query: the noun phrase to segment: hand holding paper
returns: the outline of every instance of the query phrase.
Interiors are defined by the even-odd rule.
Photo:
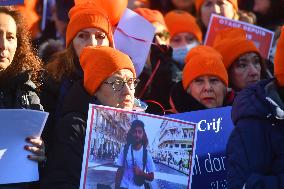
[[[33,155],[28,155],[28,157],[29,159],[40,163],[46,160],[45,152],[45,148],[44,143],[40,138],[31,137],[27,137],[26,140],[29,143],[33,145],[25,145],[25,149],[33,153]]]

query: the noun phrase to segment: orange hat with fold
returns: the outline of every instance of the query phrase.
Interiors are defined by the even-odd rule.
[[[90,2],[88,3],[80,4],[73,6],[69,12],[69,16],[70,20],[67,26],[66,35],[66,47],[68,47],[70,43],[80,30],[87,28],[98,28],[104,31],[106,34],[111,44],[113,43],[112,30],[112,28],[107,14],[103,9],[99,7],[94,5],[95,4]]]
[[[274,63],[274,74],[277,80],[279,85],[282,87],[284,87],[284,26],[282,26],[281,30],[281,34],[279,40],[278,38],[276,53],[275,52]]]
[[[227,28],[219,31],[216,36],[214,41],[213,46],[216,50],[220,52],[223,57],[223,61],[227,70],[229,68],[234,61],[238,59],[241,55],[246,54],[244,53],[254,52],[260,55],[260,53],[253,42],[253,41],[246,39],[246,34],[244,30],[240,28]]]
[[[95,4],[96,7],[100,7],[104,9],[109,17],[110,21],[113,26],[117,24],[122,16],[126,8],[127,8],[128,0],[75,0],[75,5],[83,4],[87,3],[91,3]]]
[[[155,22],[159,22],[161,24],[166,26],[164,19],[164,18],[161,12],[157,10],[153,10],[146,8],[138,8],[134,10],[135,12],[143,17],[151,23]]]
[[[205,75],[209,75],[218,77],[227,87],[228,85],[228,76],[227,71],[222,61],[222,57],[220,53],[215,50],[214,48],[207,46],[199,45],[201,46],[194,47],[187,55],[185,59],[185,66],[183,70],[182,81],[183,87],[186,91],[192,81],[198,77]]]
[[[171,38],[175,36],[177,34],[183,32],[188,32],[193,34],[199,42],[202,42],[202,32],[198,25],[197,24],[195,18],[190,14],[184,11],[178,10],[173,10],[175,11],[171,11],[165,15],[165,21],[169,31],[170,35]]]
[[[135,78],[136,76],[135,69],[132,62],[129,57],[129,56],[117,50],[110,47],[99,46],[95,47],[89,46],[83,49],[80,55],[80,63],[82,68],[84,72],[84,87],[89,95],[94,95],[102,83],[104,81],[113,74],[118,71],[122,69],[129,69],[133,74]]]
[[[197,12],[200,12],[201,7],[205,0],[195,0],[195,7]],[[229,1],[231,3],[236,11],[238,10],[238,0],[226,0]]]

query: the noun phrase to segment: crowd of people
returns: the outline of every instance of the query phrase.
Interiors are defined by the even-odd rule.
[[[30,152],[29,159],[39,163],[40,180],[37,182],[0,185],[0,188],[26,189],[37,188],[50,189],[79,188],[89,103],[131,110],[139,109],[138,99],[148,104],[147,113],[161,115],[186,112],[228,106],[232,106],[232,119],[235,126],[227,145],[228,167],[228,189],[284,189],[284,148],[282,144],[284,140],[284,25],[284,4],[283,0],[149,0],[47,0],[45,27],[42,27],[43,0],[25,0],[24,5],[10,6],[0,6],[0,109],[18,108],[31,109],[49,112],[49,116],[41,137],[27,136],[27,145],[23,147]],[[154,39],[142,73],[137,75],[132,58],[116,49],[113,34],[115,28],[127,7],[150,22],[155,29]],[[275,37],[269,58],[263,57],[254,42],[246,38],[246,32],[240,28],[232,28],[219,31],[212,46],[203,45],[210,19],[212,14],[217,14],[227,18],[247,22],[275,31]],[[126,175],[132,170],[124,168],[126,155],[131,158],[130,154],[124,153],[122,148],[119,158],[119,167],[117,175],[116,188],[144,188],[144,186],[135,186],[134,182],[125,181]],[[147,145],[141,144],[145,127],[141,122],[131,128],[130,135],[140,137],[139,144],[133,142],[129,152],[142,154]],[[151,160],[144,170],[143,162],[134,166],[133,171],[151,182],[154,178],[154,167]]]

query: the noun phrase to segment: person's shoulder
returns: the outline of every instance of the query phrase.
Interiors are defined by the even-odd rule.
[[[271,111],[270,106],[266,98],[267,96],[265,89],[265,86],[274,81],[270,79],[268,80],[264,80],[257,83],[249,86],[241,91],[236,97],[233,104],[232,109],[232,119],[235,124],[240,120],[244,118],[253,117],[258,118],[262,118],[268,115]]]

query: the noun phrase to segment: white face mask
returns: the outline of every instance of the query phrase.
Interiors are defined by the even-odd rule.
[[[195,41],[195,42],[192,43],[182,47],[177,48],[173,48],[173,53],[172,58],[176,61],[181,65],[185,64],[184,63],[184,60],[189,51],[193,48],[199,45],[199,43]]]

